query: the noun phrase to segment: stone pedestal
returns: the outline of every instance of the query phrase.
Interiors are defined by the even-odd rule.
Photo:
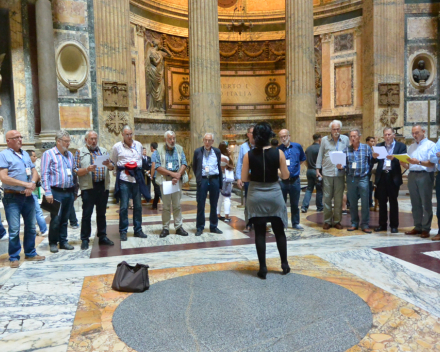
[[[300,143],[304,148],[311,144],[312,136],[315,132],[316,126],[316,102],[314,59],[314,36],[313,13],[313,2],[302,0],[286,0],[286,127],[290,131],[292,141]]]
[[[203,135],[208,132],[214,133],[215,138],[214,146],[217,146],[222,139],[221,91],[220,80],[219,30],[218,27],[218,14],[217,1],[207,0],[189,0],[189,53],[190,75],[190,105],[191,143],[190,154],[186,157],[192,161],[193,154],[195,149],[203,145]],[[195,183],[195,177],[191,181]]]
[[[38,69],[39,93],[40,105],[41,127],[40,142],[55,142],[55,132],[60,129],[60,124],[58,104],[57,79],[56,74],[56,62],[55,57],[52,12],[51,2],[48,0],[36,0],[36,25],[37,37]]]
[[[388,107],[379,105],[379,98],[378,89],[379,83],[398,83],[400,87],[400,105],[391,107],[398,113],[398,118],[393,126],[403,126],[404,102],[404,50],[405,46],[404,37],[405,33],[404,8],[404,0],[365,0],[363,12],[363,126],[363,136],[382,136],[385,125],[380,120],[382,114]]]

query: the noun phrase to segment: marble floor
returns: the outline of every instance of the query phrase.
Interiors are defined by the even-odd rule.
[[[143,231],[149,235],[147,239],[134,238],[131,228],[126,243],[118,240],[118,207],[112,204],[108,210],[108,235],[116,244],[111,247],[99,246],[96,240],[87,251],[80,251],[80,229],[69,229],[69,242],[75,246],[75,250],[50,254],[47,238],[37,237],[37,252],[46,256],[45,262],[23,262],[17,270],[9,268],[5,245],[0,246],[0,351],[134,351],[115,334],[112,322],[113,313],[121,302],[131,294],[112,291],[111,285],[117,264],[124,260],[131,264],[140,263],[149,264],[151,291],[155,283],[183,276],[214,271],[249,271],[250,277],[259,280],[255,275],[258,268],[253,231],[244,234],[244,217],[239,198],[232,197],[231,223],[219,222],[223,234],[210,234],[208,222],[201,237],[194,237],[196,212],[195,193],[187,192],[182,199],[184,227],[189,233],[188,237],[176,236],[171,225],[171,235],[164,239],[159,238],[161,227],[161,211],[154,211],[149,204],[143,205]],[[313,199],[308,212],[300,215],[304,231],[287,229],[289,263],[293,273],[321,279],[343,287],[359,296],[371,308],[373,323],[367,335],[359,337],[359,342],[347,351],[440,351],[440,243],[414,236],[405,236],[403,232],[411,228],[411,206],[407,195],[402,193],[399,200],[401,224],[409,227],[401,227],[399,234],[381,233],[366,234],[360,231],[349,232],[333,229],[323,232]],[[269,231],[267,236],[268,280],[281,271],[278,253],[274,236]],[[377,225],[377,214],[372,213],[370,227]],[[431,235],[437,234],[438,224],[434,218]],[[261,351],[255,346],[244,351]],[[343,338],[334,332],[335,341]]]

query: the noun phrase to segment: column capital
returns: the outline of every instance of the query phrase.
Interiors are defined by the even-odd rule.
[[[331,33],[325,33],[320,35],[322,42],[330,42],[333,36],[333,34]]]

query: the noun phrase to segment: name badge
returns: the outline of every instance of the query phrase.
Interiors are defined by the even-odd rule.
[[[387,159],[386,158],[385,163],[386,167],[391,167],[391,160]]]
[[[210,171],[209,167],[210,166],[205,166],[205,173],[209,173],[209,169]]]
[[[26,174],[27,176],[31,176],[31,168],[26,168]]]
[[[72,176],[72,174],[71,169],[67,169],[67,176]]]
[[[287,166],[290,166],[290,161],[288,158],[286,161]]]
[[[172,169],[172,162],[169,162],[168,165],[168,169]]]
[[[352,169],[356,169],[357,168],[357,164],[358,163],[354,162],[352,164]]]

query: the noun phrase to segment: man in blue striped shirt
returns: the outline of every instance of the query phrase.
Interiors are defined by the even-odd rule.
[[[41,173],[42,185],[45,191],[47,203],[51,203],[55,200],[61,203],[61,209],[59,213],[51,212],[51,219],[49,229],[49,238],[50,252],[55,253],[59,251],[57,245],[59,242],[59,249],[72,250],[75,248],[67,242],[67,227],[69,216],[73,206],[75,185],[74,184],[74,157],[68,150],[71,141],[69,133],[65,130],[61,130],[56,133],[56,146],[43,153],[41,164]]]
[[[344,150],[346,154],[346,166],[345,166],[347,178],[347,196],[350,203],[350,210],[352,226],[346,230],[351,231],[357,230],[359,226],[358,199],[358,195],[360,195],[361,201],[361,213],[362,217],[361,228],[363,232],[368,233],[373,232],[369,228],[369,219],[370,215],[369,210],[369,175],[372,159],[372,150],[368,145],[360,143],[361,134],[359,129],[351,129],[349,136],[351,145]],[[342,164],[337,164],[338,169],[343,169]]]

